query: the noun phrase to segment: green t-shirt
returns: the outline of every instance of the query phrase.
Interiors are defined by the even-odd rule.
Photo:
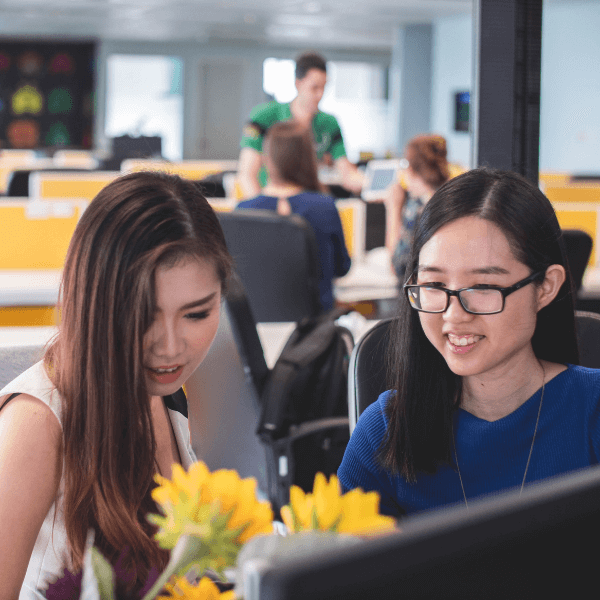
[[[292,119],[290,103],[280,103],[272,101],[256,106],[252,111],[243,132],[243,136],[240,144],[242,148],[249,147],[262,152],[264,136],[270,127],[278,122]],[[313,117],[312,126],[318,160],[322,158],[325,153],[329,153],[333,160],[346,156],[341,130],[335,116],[319,111]],[[266,182],[266,173],[263,167],[260,174],[260,183],[264,186]]]

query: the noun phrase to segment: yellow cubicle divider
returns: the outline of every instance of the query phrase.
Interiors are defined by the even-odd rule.
[[[32,200],[30,201],[3,201],[0,205],[0,269],[33,270],[62,269],[69,243],[76,225],[87,204],[85,201],[67,201],[45,202]]]
[[[149,170],[154,171],[163,171],[179,175],[187,179],[196,180],[200,180],[209,175],[227,171],[237,171],[237,160],[185,160],[174,162],[161,161],[149,159],[126,159],[121,165],[121,171],[125,172]]]
[[[345,199],[336,201],[336,206],[339,212],[347,248],[349,254],[353,260],[360,260],[364,256],[366,240],[366,206],[365,202],[359,199]]]
[[[45,327],[54,326],[58,324],[57,308],[52,306],[22,306],[11,306],[9,307],[0,307],[0,327]]]
[[[102,188],[122,174],[117,171],[81,171],[79,172],[35,172],[31,174],[29,184],[30,196],[44,199],[55,198],[92,200]]]
[[[548,186],[563,186],[568,185],[571,179],[571,174],[562,172],[539,172],[538,177],[540,187],[544,192]]]
[[[555,184],[547,184],[543,190],[545,194],[551,202],[570,203],[589,203],[600,204],[600,185],[596,182],[578,182],[563,185]]]
[[[89,203],[83,200],[46,202],[35,200],[3,201],[0,205],[0,326],[48,326],[57,324],[57,313],[55,305],[40,305],[39,300],[33,300],[38,289],[30,282],[35,278],[33,272],[48,272],[55,276],[62,268],[68,247],[77,222]],[[11,295],[15,292],[12,273],[18,273],[23,287],[17,291],[22,298],[17,306],[13,301],[5,303],[4,294]],[[54,280],[57,276],[48,278]]]

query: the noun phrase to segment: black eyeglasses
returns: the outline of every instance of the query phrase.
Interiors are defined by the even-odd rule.
[[[473,288],[463,288],[456,290],[450,290],[440,286],[404,284],[403,286],[412,309],[428,313],[444,313],[448,308],[451,296],[456,296],[462,307],[467,313],[481,315],[497,314],[503,311],[506,297],[544,275],[546,271],[540,271],[533,274],[509,287],[500,287],[483,285]]]

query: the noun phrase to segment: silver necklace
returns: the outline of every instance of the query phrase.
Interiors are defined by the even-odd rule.
[[[533,436],[524,474],[519,495],[522,494],[530,462],[538,428],[545,388],[545,370],[543,364],[540,363],[543,373],[542,389],[538,412]],[[451,427],[453,446],[455,461],[465,504],[468,509],[468,503],[464,488],[463,482],[458,461],[455,438],[453,427],[453,421],[451,421]]]

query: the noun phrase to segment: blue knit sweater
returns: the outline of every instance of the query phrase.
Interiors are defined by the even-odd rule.
[[[568,365],[568,369],[546,383],[538,429],[525,484],[541,479],[598,463],[600,455],[600,370]],[[362,414],[352,435],[337,475],[344,490],[360,487],[365,490],[377,490],[381,495],[381,513],[397,516],[453,503],[464,503],[457,469],[443,464],[435,474],[418,473],[416,483],[410,484],[402,476],[394,476],[379,467],[376,456],[387,427],[384,408],[391,395],[388,390]],[[459,408],[455,413],[454,424],[458,461],[467,499],[521,485],[530,449],[540,402],[541,388],[514,412],[494,422],[485,421]]]

